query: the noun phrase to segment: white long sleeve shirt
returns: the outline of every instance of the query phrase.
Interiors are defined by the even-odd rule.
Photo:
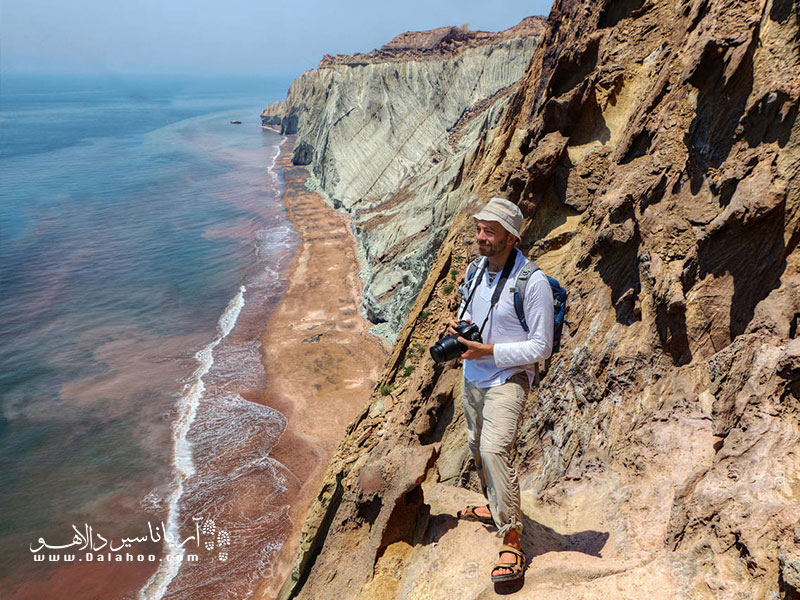
[[[471,360],[464,360],[464,377],[475,386],[484,388],[498,386],[520,371],[526,371],[530,384],[533,385],[536,363],[549,357],[552,351],[554,320],[554,312],[552,292],[546,276],[539,270],[533,273],[527,283],[524,300],[525,319],[529,329],[527,333],[523,330],[514,308],[512,287],[516,284],[517,276],[527,261],[521,251],[516,251],[516,258],[514,266],[496,305],[490,314],[482,335],[483,343],[494,344],[494,354]],[[500,278],[500,273],[496,274],[490,286],[485,272],[463,316],[480,327],[489,311],[492,296]],[[480,271],[480,266],[472,282],[473,287]]]

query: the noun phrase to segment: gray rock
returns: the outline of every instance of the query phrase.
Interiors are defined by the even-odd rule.
[[[268,106],[262,118],[282,115],[282,133],[297,133],[292,163],[311,166],[312,176],[306,184],[336,208],[348,212],[354,222],[362,267],[364,312],[388,341],[393,341],[402,326],[454,216],[470,198],[469,186],[460,185],[465,163],[482,137],[491,140],[510,97],[511,87],[523,75],[538,39],[531,35],[468,49],[453,59],[338,65],[304,72],[291,86],[285,102]]]
[[[296,144],[294,148],[292,158],[291,160],[294,165],[307,165],[311,163],[313,152],[313,147],[304,140]]]

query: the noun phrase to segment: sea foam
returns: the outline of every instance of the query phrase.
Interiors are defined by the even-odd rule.
[[[163,597],[170,583],[178,572],[185,552],[183,546],[178,543],[179,538],[178,529],[179,503],[184,491],[184,482],[195,473],[191,444],[186,437],[196,416],[198,404],[205,390],[203,379],[213,365],[213,350],[232,330],[241,311],[245,304],[244,296],[246,289],[243,284],[236,295],[230,300],[217,325],[217,335],[213,341],[195,354],[198,364],[192,378],[178,404],[178,417],[173,428],[173,467],[174,471],[173,488],[169,496],[166,529],[166,549],[169,559],[161,562],[159,567],[140,591],[138,596],[140,600],[157,600]]]

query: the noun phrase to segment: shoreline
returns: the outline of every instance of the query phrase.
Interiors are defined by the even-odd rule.
[[[367,331],[372,325],[360,315],[362,284],[358,274],[357,243],[350,226],[350,219],[326,204],[321,196],[306,189],[305,182],[309,175],[307,168],[291,165],[294,136],[288,136],[281,146],[276,162],[281,167],[284,184],[283,202],[290,220],[298,233],[299,241],[287,273],[288,285],[262,332],[262,362],[268,382],[262,394],[263,403],[281,412],[287,419],[286,428],[270,455],[286,467],[297,479],[298,489],[289,500],[291,528],[269,577],[263,580],[254,591],[254,598],[275,598],[295,561],[301,528],[309,508],[318,491],[330,461],[345,433],[346,428],[364,406],[379,375],[387,354],[382,342]]]

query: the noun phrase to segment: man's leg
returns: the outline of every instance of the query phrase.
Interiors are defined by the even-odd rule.
[[[517,475],[511,463],[511,454],[525,397],[525,389],[519,376],[515,376],[504,384],[485,390],[482,416],[483,420],[479,445],[482,465],[487,488],[490,509],[498,530],[497,535],[503,538],[505,544],[521,549],[519,534],[522,530],[522,517],[520,503],[520,493]],[[513,562],[514,556],[505,552],[499,559],[503,562]],[[499,569],[494,574],[508,573],[509,569]]]
[[[476,469],[484,494],[486,493],[486,484],[480,452],[480,443],[483,420],[482,412],[483,410],[483,390],[474,386],[464,378],[463,387],[462,402],[466,421],[468,442],[468,446],[473,456],[475,463]]]

